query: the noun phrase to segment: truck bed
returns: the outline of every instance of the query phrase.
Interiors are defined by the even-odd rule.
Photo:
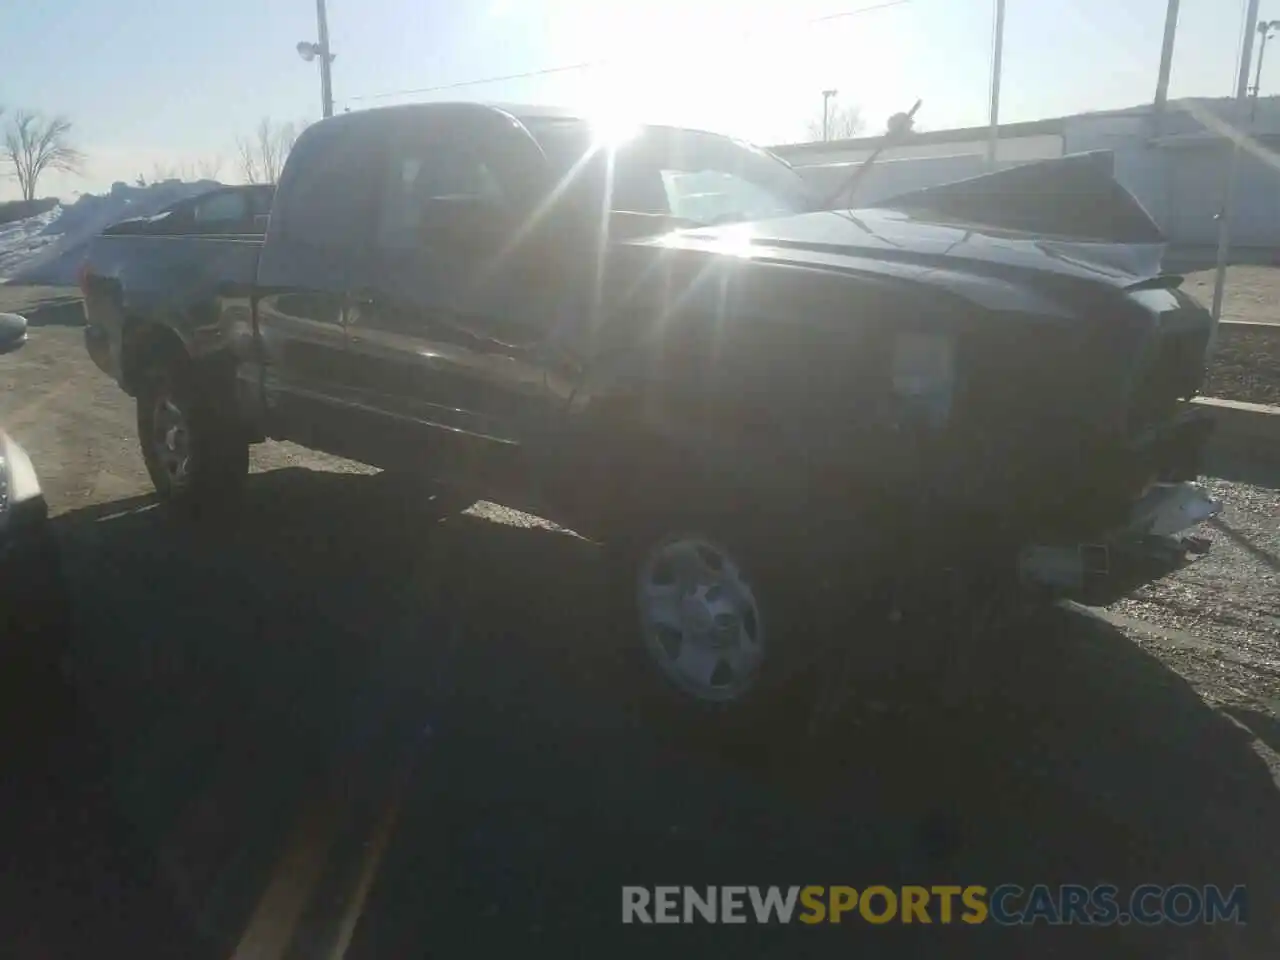
[[[230,235],[204,236],[99,235],[92,240],[80,280],[85,299],[86,339],[95,363],[130,391],[121,353],[129,324],[150,324],[165,328],[181,338],[193,356],[235,346],[252,333],[251,299],[263,240],[260,236]]]

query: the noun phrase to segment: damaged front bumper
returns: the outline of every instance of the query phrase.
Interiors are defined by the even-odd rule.
[[[1059,595],[1093,605],[1105,605],[1184,566],[1191,556],[1207,552],[1209,542],[1193,534],[1194,527],[1222,512],[1222,504],[1208,496],[1202,487],[1192,482],[1155,483],[1131,508],[1127,522],[1095,542],[1068,544],[1038,544],[1025,547],[1019,555],[1019,576],[1026,584],[1048,589]]]

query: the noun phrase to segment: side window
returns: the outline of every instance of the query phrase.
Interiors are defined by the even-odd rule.
[[[352,249],[362,247],[367,235],[371,190],[376,171],[379,139],[354,124],[340,123],[334,126],[321,126],[305,132],[293,149],[278,191],[281,210],[281,230],[291,243],[326,249]]]
[[[253,216],[264,216],[269,215],[274,191],[270,188],[264,189],[259,188],[252,191],[249,201]]]
[[[218,194],[196,204],[192,219],[198,224],[237,222],[247,219],[249,206],[243,193],[235,192],[227,192]]]
[[[480,150],[460,141],[440,138],[417,137],[406,139],[392,146],[387,161],[378,213],[377,242],[382,249],[409,250],[421,246],[420,229],[426,205],[433,200],[479,199],[496,204],[504,203],[505,197],[493,165],[485,160]]]

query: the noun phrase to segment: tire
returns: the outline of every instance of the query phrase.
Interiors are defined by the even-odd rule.
[[[148,370],[137,396],[137,425],[142,454],[157,494],[176,510],[191,517],[216,512],[234,505],[242,491],[248,471],[248,439],[234,415],[235,405],[230,386],[209,369],[204,369],[182,357]]]
[[[623,663],[644,678],[637,691],[643,710],[679,720],[712,718],[718,732],[744,729],[794,704],[804,709],[811,703],[808,679],[831,646],[841,610],[815,572],[821,565],[821,550],[807,549],[796,528],[779,518],[767,519],[757,510],[689,507],[648,507],[616,522],[607,543],[615,620],[628,632]]]

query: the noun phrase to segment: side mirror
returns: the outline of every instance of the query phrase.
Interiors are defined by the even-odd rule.
[[[6,313],[0,313],[0,354],[10,353],[18,349],[26,342],[28,321],[18,314]]]

